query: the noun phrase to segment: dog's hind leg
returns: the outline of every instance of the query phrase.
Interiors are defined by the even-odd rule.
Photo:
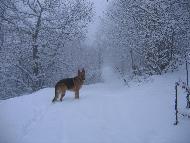
[[[52,101],[53,102],[55,102],[57,100],[56,96],[55,96]]]
[[[55,89],[55,96],[52,101],[53,102],[55,102],[57,99],[59,95],[56,88]]]
[[[65,90],[61,95],[60,101],[62,102],[62,100],[65,95],[65,91],[66,92]]]
[[[52,103],[56,101],[57,101],[57,97],[55,96],[52,101]]]

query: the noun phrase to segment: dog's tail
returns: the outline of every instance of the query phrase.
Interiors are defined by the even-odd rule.
[[[57,87],[55,85],[55,96],[52,101],[52,103],[56,101],[57,97]]]

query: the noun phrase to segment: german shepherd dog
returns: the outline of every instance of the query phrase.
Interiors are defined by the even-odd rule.
[[[53,100],[51,101],[54,102],[58,100],[59,96],[61,96],[60,99],[61,102],[63,98],[64,97],[67,90],[74,91],[75,93],[75,99],[79,99],[79,91],[83,84],[85,79],[85,71],[83,67],[82,71],[78,70],[78,75],[72,78],[69,78],[63,79],[57,82],[55,86],[55,96]]]

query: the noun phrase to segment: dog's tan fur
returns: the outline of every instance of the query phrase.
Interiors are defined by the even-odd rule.
[[[73,78],[69,78],[61,80],[58,82],[57,83],[55,86],[55,96],[53,100],[51,101],[53,102],[57,101],[59,97],[59,95],[61,95],[60,100],[61,102],[63,98],[64,97],[67,90],[69,90],[75,92],[75,99],[79,99],[79,91],[83,84],[85,79],[85,71],[83,67],[82,71],[78,70],[78,74],[77,76]]]

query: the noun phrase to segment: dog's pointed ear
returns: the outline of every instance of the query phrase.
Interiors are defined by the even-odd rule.
[[[80,70],[78,68],[78,75],[80,75]]]
[[[85,72],[84,68],[83,67],[82,72]]]

